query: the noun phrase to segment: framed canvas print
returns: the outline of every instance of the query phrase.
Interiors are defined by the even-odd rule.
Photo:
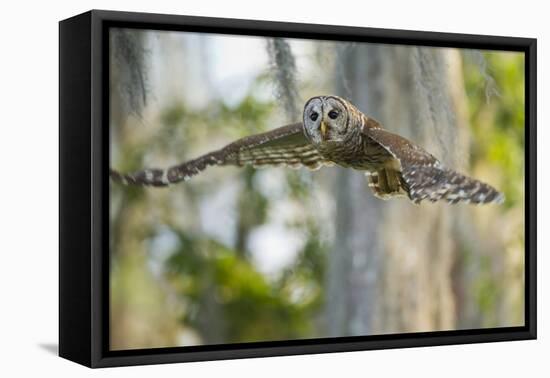
[[[536,39],[454,34],[103,11],[92,11],[60,22],[60,356],[91,367],[98,367],[527,339],[536,338],[536,180],[535,175]]]

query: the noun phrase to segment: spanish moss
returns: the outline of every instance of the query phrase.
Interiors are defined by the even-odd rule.
[[[297,105],[299,101],[296,76],[296,63],[289,44],[285,39],[277,38],[267,39],[267,50],[269,57],[271,70],[275,78],[275,89],[277,98],[282,101],[287,113],[288,119],[294,121],[300,119],[301,110]]]
[[[147,103],[147,83],[146,50],[144,46],[144,34],[133,32],[123,29],[114,29],[111,35],[112,73],[118,76],[118,84],[116,89],[119,93],[127,112],[140,115],[142,109]]]
[[[478,50],[465,50],[463,53],[464,57],[472,62],[479,68],[479,72],[483,78],[485,83],[485,98],[487,103],[489,103],[492,97],[495,96],[500,97],[500,92],[497,85],[495,80],[490,73],[490,68],[486,59],[482,52]]]

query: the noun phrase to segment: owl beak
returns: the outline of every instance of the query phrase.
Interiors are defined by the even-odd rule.
[[[326,133],[327,131],[327,127],[325,122],[323,121],[321,121],[320,126],[320,130],[322,139],[325,140]]]

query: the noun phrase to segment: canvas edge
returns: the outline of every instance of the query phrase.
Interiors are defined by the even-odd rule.
[[[89,134],[91,129],[91,109],[90,105],[91,85],[91,39],[89,34],[91,18],[91,11],[59,22],[59,356],[87,366],[91,366],[90,350],[92,342],[90,313],[91,309],[91,292],[90,281],[93,274],[89,263],[91,254],[91,213],[90,198],[91,194],[90,161],[91,146]]]

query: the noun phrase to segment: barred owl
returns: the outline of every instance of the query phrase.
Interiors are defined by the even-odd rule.
[[[111,169],[110,176],[113,181],[125,184],[148,186],[165,186],[189,179],[210,166],[236,165],[275,166],[305,167],[315,170],[323,166],[336,165],[362,171],[368,176],[368,183],[376,197],[383,199],[405,196],[417,204],[424,200],[432,201],[445,200],[450,203],[461,202],[479,204],[494,202],[501,203],[504,199],[503,195],[491,186],[445,167],[433,155],[406,139],[383,129],[380,123],[362,113],[351,103],[337,96],[319,96],[312,98],[304,105],[303,122],[280,127],[271,131],[242,138],[220,149],[167,169],[149,169],[127,174],[123,174]]]

